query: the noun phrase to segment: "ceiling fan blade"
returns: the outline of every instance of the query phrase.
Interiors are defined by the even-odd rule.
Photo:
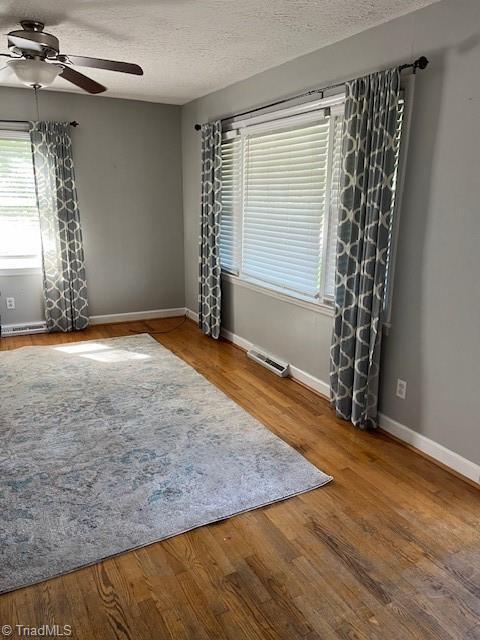
[[[92,79],[80,73],[68,66],[63,66],[63,69],[61,73],[61,77],[91,94],[98,94],[106,91],[106,87],[98,83]]]
[[[41,53],[44,51],[44,47],[38,42],[34,40],[29,38],[29,33],[25,31],[25,36],[21,36],[7,35],[8,39],[8,46],[13,46],[19,49],[25,49]],[[35,37],[38,37],[38,33],[32,32]]]
[[[143,69],[137,64],[100,59],[96,58],[72,55],[60,55],[56,58],[64,63],[69,62],[74,65],[96,68],[119,72],[137,75],[143,75]]]

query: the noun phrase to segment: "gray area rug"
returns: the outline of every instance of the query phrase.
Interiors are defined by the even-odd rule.
[[[45,347],[27,347],[0,353],[0,593],[56,576],[129,550],[319,487],[331,480],[191,368],[148,335],[143,335]]]

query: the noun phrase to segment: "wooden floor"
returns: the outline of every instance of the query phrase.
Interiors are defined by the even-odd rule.
[[[325,472],[334,475],[334,482],[323,488],[111,559],[65,576],[0,597],[0,624],[39,626],[45,624],[71,625],[73,639],[94,640],[116,638],[137,640],[150,639],[227,640],[256,639],[340,639],[377,640],[480,639],[480,492],[384,435],[361,432],[334,418],[326,401],[292,381],[278,378],[246,358],[242,351],[223,341],[216,342],[203,336],[191,321],[186,321],[175,331],[154,336]],[[44,344],[121,336],[133,331],[166,330],[183,322],[179,318],[93,327],[81,333],[8,338],[1,340],[2,350],[30,344]]]

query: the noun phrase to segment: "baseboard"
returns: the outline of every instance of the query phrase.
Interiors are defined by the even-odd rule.
[[[472,481],[476,484],[480,484],[480,466],[438,443],[406,426],[396,421],[382,413],[379,413],[379,427],[384,431],[435,461]]]
[[[251,342],[225,329],[222,329],[221,334],[224,339],[230,342],[244,350],[247,351],[254,346]]]
[[[171,317],[176,317],[185,315],[187,310],[183,307],[179,308],[162,309],[103,315],[90,316],[89,321],[91,325],[118,323],[132,321]],[[36,322],[32,323],[8,324],[2,325],[2,336],[7,337],[15,335],[24,335],[47,332],[46,323],[42,322]]]
[[[450,450],[438,443],[381,413],[379,413],[379,427],[384,431],[419,453],[424,455],[432,461],[479,486],[480,482],[480,465],[473,462]],[[330,398],[330,389],[329,384],[298,368],[290,365],[291,378],[295,381],[326,398]],[[225,339],[244,350],[251,349],[253,343],[223,328],[222,335]]]
[[[90,316],[89,320],[91,325],[105,324],[125,322],[140,320],[144,320],[160,318],[183,316],[186,312],[186,308],[182,307],[180,308],[160,309],[114,314]]]
[[[331,398],[330,397],[330,388],[329,384],[294,366],[290,365],[291,376],[294,380],[298,382],[304,386],[316,392],[327,399]]]

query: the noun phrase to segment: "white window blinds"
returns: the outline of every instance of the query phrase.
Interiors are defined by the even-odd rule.
[[[325,300],[333,300],[334,295],[336,260],[337,233],[338,227],[341,168],[341,160],[343,125],[344,119],[342,115],[332,115],[333,120],[331,130],[332,142],[330,158],[331,162],[329,203],[329,211],[326,217],[325,233],[326,243],[323,264],[323,296]]]
[[[243,241],[242,273],[251,277],[312,298],[318,293],[319,255],[326,195],[329,130],[329,118],[322,118],[312,124],[292,127],[278,131],[249,135],[245,142]]]
[[[40,267],[41,245],[31,146],[28,132],[18,131],[0,131],[0,268]]]
[[[222,141],[222,194],[222,207],[220,229],[220,257],[222,268],[233,273],[238,273],[241,231],[240,229],[241,221],[242,191],[241,187],[242,177],[241,146],[241,141],[239,137]]]
[[[331,114],[322,110],[308,116],[291,118],[282,122],[250,127],[225,135],[222,145],[222,207],[220,241],[220,252],[222,268],[243,278],[282,290],[294,296],[329,302],[333,296],[340,169],[343,104]]]

